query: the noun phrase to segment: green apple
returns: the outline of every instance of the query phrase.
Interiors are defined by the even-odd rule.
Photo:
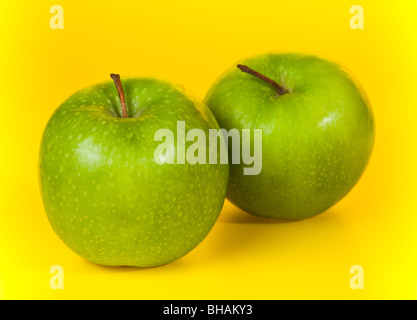
[[[155,140],[155,132],[162,128],[176,132],[177,121],[184,121],[186,128],[197,128],[206,131],[219,128],[218,124],[208,107],[182,87],[162,80],[150,78],[127,78],[121,81],[119,75],[112,75],[113,81],[104,82],[79,91],[63,103],[52,116],[47,125],[41,142],[39,172],[41,192],[47,216],[53,229],[68,247],[81,256],[94,263],[113,266],[131,266],[146,267],[162,265],[183,257],[200,243],[208,234],[218,217],[225,198],[228,176],[228,164],[158,164],[155,160],[155,150],[161,142]],[[178,146],[174,141],[168,148],[174,148]]]
[[[212,85],[205,98],[206,103],[212,111],[221,127],[227,129],[262,129],[262,169],[259,175],[242,175],[242,164],[231,164],[227,197],[232,203],[251,214],[260,216],[285,219],[302,219],[311,217],[321,213],[335,204],[348,194],[360,178],[369,161],[374,141],[374,119],[370,104],[364,92],[342,66],[317,56],[298,53],[268,53],[247,58],[227,71]]]

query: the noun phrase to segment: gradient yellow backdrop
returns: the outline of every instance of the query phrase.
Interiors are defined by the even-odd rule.
[[[0,55],[1,76],[0,159],[0,298],[7,299],[401,299],[415,299],[417,295],[417,217],[416,182],[417,50],[417,1],[333,1],[222,0],[200,1],[91,1],[60,0],[56,1],[3,1],[0,5],[1,50]],[[179,82],[203,98],[211,84],[223,70],[242,57],[271,50],[276,51],[298,51],[316,53],[347,66],[365,89],[373,106],[376,122],[376,144],[370,164],[360,182],[346,198],[322,215],[304,221],[281,223],[247,215],[226,202],[217,224],[207,238],[187,256],[169,265],[148,269],[102,267],[88,262],[68,250],[51,229],[43,209],[38,188],[37,163],[41,134],[51,114],[67,97],[80,88],[108,79],[111,72],[127,76],[151,75]],[[64,30],[52,30],[49,25],[51,5],[61,5],[64,10]],[[349,25],[352,5],[362,5],[364,12],[364,30],[352,30]],[[364,269],[364,290],[350,289],[350,267],[358,264]],[[50,289],[50,268],[58,264],[64,269],[64,289]]]

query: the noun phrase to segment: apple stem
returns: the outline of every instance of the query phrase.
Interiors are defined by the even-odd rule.
[[[120,79],[120,75],[118,74],[110,74],[110,76],[113,80],[116,86],[121,104],[121,106],[122,114],[123,118],[128,118],[127,108],[126,105],[125,94],[123,88],[122,83]]]
[[[272,85],[278,93],[280,95],[282,95],[289,92],[289,91],[280,85],[275,81],[257,72],[245,65],[238,64],[237,67],[243,72],[245,72],[262,80]]]

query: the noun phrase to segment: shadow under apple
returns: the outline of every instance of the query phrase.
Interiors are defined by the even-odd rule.
[[[329,209],[321,214],[311,218],[302,220],[285,220],[259,217],[251,215],[241,210],[229,203],[227,203],[221,213],[217,223],[208,237],[205,241],[204,248],[200,253],[206,260],[213,260],[233,258],[256,260],[256,256],[267,256],[270,254],[276,257],[291,250],[302,252],[308,247],[312,248],[317,244],[317,248],[336,245],[338,241],[345,233],[343,220],[334,208]]]
[[[238,259],[243,261],[257,259],[257,256],[264,256],[270,254],[277,257],[291,250],[295,250],[294,254],[305,251],[307,247],[334,245],[335,241],[343,235],[344,224],[334,207],[319,215],[305,220],[285,220],[259,217],[251,215],[229,203],[226,202],[217,222],[207,237],[187,255],[177,260],[162,266],[141,268],[125,266],[104,266],[85,261],[93,270],[112,273],[139,272],[163,273],[168,272],[182,272],[186,270],[203,268],[218,265],[220,261]]]

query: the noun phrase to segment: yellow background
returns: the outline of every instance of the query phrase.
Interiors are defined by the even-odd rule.
[[[417,216],[416,183],[417,49],[417,1],[275,1],[258,0],[164,1],[90,1],[60,0],[53,1],[2,1],[0,5],[1,52],[0,57],[1,77],[0,156],[0,298],[7,299],[388,299],[417,298]],[[38,188],[37,160],[41,134],[51,114],[67,97],[80,88],[108,79],[111,72],[127,76],[151,75],[181,83],[202,98],[220,73],[243,56],[270,51],[299,51],[316,53],[345,65],[363,85],[372,103],[376,120],[376,144],[370,164],[360,182],[346,198],[322,215],[300,222],[281,223],[250,216],[226,203],[217,223],[205,240],[187,256],[166,266],[147,269],[103,267],[87,262],[70,251],[52,231],[43,209]],[[52,30],[49,25],[51,5],[60,4],[64,10],[64,30]],[[351,30],[349,7],[357,4],[364,8],[364,30]],[[352,290],[349,286],[351,265],[361,265],[364,270],[364,290]],[[49,284],[53,264],[64,268],[64,290],[52,290]]]

